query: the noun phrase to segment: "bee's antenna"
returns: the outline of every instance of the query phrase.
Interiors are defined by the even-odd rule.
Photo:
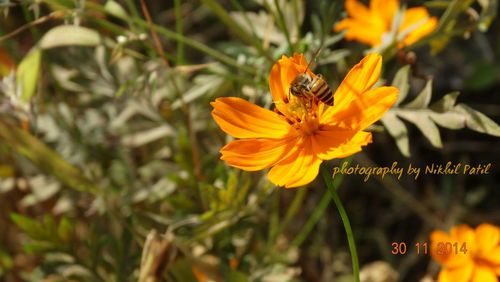
[[[305,70],[304,71],[305,74],[309,68],[316,59],[318,55],[322,49],[322,46],[318,48],[315,52],[313,56],[307,66]]]

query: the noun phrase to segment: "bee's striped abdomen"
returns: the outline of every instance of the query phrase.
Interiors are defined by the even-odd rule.
[[[322,77],[321,75],[317,75],[313,80],[311,83],[311,87],[310,90],[317,99],[326,104],[330,106],[333,106],[334,102],[333,94],[329,86],[326,82]]]

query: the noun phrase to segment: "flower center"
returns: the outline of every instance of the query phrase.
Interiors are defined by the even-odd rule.
[[[291,95],[287,101],[279,102],[275,102],[275,111],[286,119],[288,123],[294,127],[298,131],[303,135],[313,135],[319,128],[319,107],[318,100],[313,98],[299,97]]]

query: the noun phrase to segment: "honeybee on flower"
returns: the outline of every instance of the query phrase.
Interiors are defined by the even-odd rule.
[[[276,185],[287,188],[303,186],[313,181],[318,174],[320,164],[325,160],[346,157],[360,151],[362,146],[366,145],[372,141],[372,134],[363,130],[379,119],[396,102],[398,89],[394,87],[382,87],[372,88],[379,78],[382,60],[380,55],[369,54],[351,69],[334,94],[335,106],[328,106],[317,99],[312,99],[313,107],[304,107],[302,98],[289,94],[291,85],[297,76],[305,72],[313,79],[317,76],[309,69],[303,54],[294,54],[293,57],[282,56],[273,66],[269,78],[270,89],[275,109],[273,111],[260,107],[240,98],[232,97],[219,98],[211,103],[213,107],[212,116],[221,129],[233,137],[238,138],[221,149],[221,159],[231,166],[249,171],[255,171],[271,168],[268,174],[269,180]]]

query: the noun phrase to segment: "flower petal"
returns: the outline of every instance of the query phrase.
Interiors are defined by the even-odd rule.
[[[295,54],[290,58],[284,55],[273,66],[269,78],[270,89],[274,102],[280,102],[287,101],[288,99],[290,83],[294,80],[297,75],[304,72],[307,67],[307,62],[303,54]],[[313,76],[313,74],[309,69],[307,73]]]
[[[400,5],[398,0],[371,0],[370,3],[370,10],[374,13],[378,14],[379,16],[383,18],[386,24],[387,30],[391,29],[392,22],[395,15]]]
[[[483,253],[489,253],[495,247],[499,245],[500,241],[500,229],[494,225],[488,224],[481,224],[476,228],[475,233],[475,238],[477,249]]]
[[[476,265],[473,273],[471,282],[497,282],[499,281],[496,275],[494,270],[482,265]]]
[[[379,87],[366,92],[357,99],[353,101],[342,111],[337,111],[333,117],[335,121],[339,122],[344,126],[354,129],[362,130],[364,129],[378,120],[391,108],[396,101],[399,91],[396,87]],[[335,109],[331,110],[335,112]],[[329,113],[325,113],[326,116]],[[323,120],[325,122],[329,121]]]
[[[399,28],[399,33],[404,35],[406,33],[402,42],[404,46],[408,46],[416,42],[427,35],[431,33],[437,26],[438,22],[436,18],[430,16],[426,8],[422,7],[415,7],[406,10],[403,22]]]
[[[240,98],[232,97],[217,98],[211,105],[215,108],[212,112],[213,118],[223,131],[232,136],[238,138],[281,138],[289,134],[291,127],[281,116],[276,113],[253,104]]]
[[[362,150],[360,146],[364,146],[371,142],[371,134],[367,132],[363,132],[352,130],[347,130],[338,128],[336,129],[322,130],[316,133],[312,138],[312,147],[315,155],[316,155],[323,160],[329,160],[335,158],[341,158],[349,156]]]
[[[438,278],[438,282],[469,282],[472,276],[474,268],[474,264],[471,262],[460,267],[452,268],[444,268],[439,274]]]
[[[347,12],[350,17],[358,19],[363,20],[367,19],[367,17],[370,17],[370,12],[368,8],[357,0],[346,0],[345,3],[345,8]]]
[[[500,245],[497,245],[497,246],[491,249],[487,252],[486,252],[481,255],[481,259],[482,259],[496,266],[498,270],[499,271],[500,271]],[[499,276],[500,276],[500,272],[499,272]]]
[[[465,243],[468,251],[465,255],[461,252],[456,252],[452,251],[448,252],[442,248],[445,248],[445,244],[448,243],[454,244],[456,241],[460,247],[463,242],[459,237],[451,235],[442,231],[435,231],[430,234],[431,244],[430,249],[432,258],[448,268],[458,268],[462,267],[467,264],[472,263],[472,252],[469,244]]]
[[[449,255],[447,255],[441,254],[437,252],[437,244],[441,242],[451,242],[451,238],[449,234],[443,231],[439,230],[435,231],[433,231],[430,236],[431,244],[430,252],[433,259],[437,261],[439,263],[443,265],[446,265],[449,258]]]
[[[461,243],[466,243],[466,246],[468,250],[475,250],[476,248],[476,242],[475,233],[473,229],[467,225],[463,224],[460,225],[452,228],[451,231],[451,235],[454,241],[458,242],[459,245],[463,244]]]
[[[376,46],[380,44],[384,33],[390,28],[390,24],[387,24],[384,19],[384,16],[379,14],[368,8],[360,2],[356,0],[347,0],[345,3],[345,7],[349,17],[341,21],[334,26],[334,31],[347,30],[345,36],[346,40],[355,40],[372,46]]]
[[[291,155],[281,161],[272,168],[268,173],[268,177],[271,182],[278,186],[283,186],[286,188],[291,188],[305,185],[313,181],[318,174],[320,165],[322,161],[321,159],[315,156],[312,150],[311,139],[306,137],[298,146],[298,150],[294,151]]]
[[[296,138],[288,138],[286,139],[258,139],[236,140],[229,143],[221,149],[222,156],[221,159],[226,161],[228,165],[248,171],[255,171],[267,168],[273,165],[287,156],[292,153],[296,142]]]
[[[338,112],[346,109],[351,103],[353,101],[362,97],[364,93],[372,87],[378,80],[381,68],[382,60],[381,56],[377,54],[370,54],[365,57],[356,65],[351,69],[335,92],[334,96],[335,102],[333,107],[329,107],[324,113],[321,118],[322,122],[327,122],[331,121],[333,116]]]
[[[338,32],[346,29],[345,38],[347,40],[354,40],[371,46],[375,46],[379,45],[382,41],[382,37],[386,30],[383,25],[375,23],[369,22],[365,22],[355,19],[347,18],[342,20],[334,26],[334,31]]]

